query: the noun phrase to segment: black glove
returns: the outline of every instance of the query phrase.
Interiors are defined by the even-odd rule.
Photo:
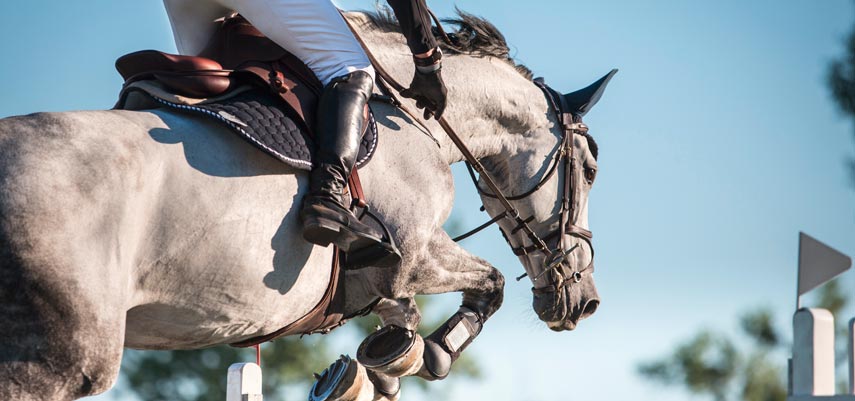
[[[402,96],[416,100],[416,106],[421,109],[424,109],[424,118],[427,119],[434,117],[438,119],[443,115],[446,105],[447,90],[441,76],[441,54],[438,49],[429,59],[414,59],[416,62],[416,70],[412,81],[409,88],[402,91]],[[429,60],[434,62],[428,65],[423,65]]]

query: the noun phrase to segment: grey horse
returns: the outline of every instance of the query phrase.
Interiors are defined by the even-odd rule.
[[[162,108],[144,112],[111,110],[32,114],[0,120],[0,386],[0,400],[70,400],[107,391],[117,379],[123,349],[190,349],[234,343],[276,331],[306,314],[322,296],[330,279],[331,248],[316,247],[300,238],[299,203],[307,188],[307,174],[287,167],[249,145],[222,126]],[[360,171],[367,199],[391,231],[404,257],[399,268],[366,268],[345,273],[347,308],[354,312],[380,298],[372,310],[385,325],[414,330],[421,320],[413,296],[460,291],[481,324],[501,306],[504,277],[495,267],[457,245],[442,228],[455,198],[450,165],[464,160],[461,153],[432,121],[426,131],[395,107],[380,102],[372,105],[380,127],[380,145],[372,161]],[[446,56],[444,64],[450,96],[446,117],[506,193],[517,194],[539,183],[558,147],[562,131],[540,89],[508,57],[505,41],[488,22],[466,15],[458,23],[478,38],[469,43],[471,52]],[[599,302],[590,269],[558,299],[548,303],[535,298],[534,309],[552,330],[573,329],[579,321],[593,313]],[[412,74],[403,38],[380,16],[352,13],[347,16],[380,61],[399,80]],[[557,229],[564,167],[531,196],[513,202],[537,234]],[[590,137],[574,136],[576,225],[587,229],[587,201],[596,168],[596,148]],[[565,259],[569,267],[581,268],[592,262],[593,250],[583,241],[569,236],[570,245],[581,245]],[[541,275],[548,261],[539,253],[519,256],[529,277]],[[512,246],[526,246],[528,239],[507,220],[500,224]],[[488,213],[495,216],[503,212],[494,199],[483,197]],[[418,364],[397,376],[424,371],[420,357]]]

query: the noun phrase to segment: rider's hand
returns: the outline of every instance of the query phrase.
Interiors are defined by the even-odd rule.
[[[409,88],[401,92],[402,96],[416,100],[416,106],[421,109],[424,109],[424,118],[427,119],[434,117],[438,120],[442,115],[446,106],[447,91],[441,76],[441,54],[437,48],[432,57],[425,59],[415,59],[416,63],[416,70],[412,81]]]

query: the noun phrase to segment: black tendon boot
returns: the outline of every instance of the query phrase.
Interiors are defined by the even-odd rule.
[[[307,241],[323,246],[333,243],[349,255],[359,254],[364,261],[359,267],[371,266],[386,267],[396,265],[401,259],[395,248],[383,243],[379,232],[359,221],[342,202],[342,194],[357,158],[364,120],[363,113],[373,88],[373,78],[365,71],[356,71],[336,78],[325,87],[317,111],[318,121],[316,135],[318,150],[314,158],[315,164],[310,177],[310,192],[304,199],[301,214],[303,225],[303,236]],[[374,260],[364,262],[365,255],[371,255]]]

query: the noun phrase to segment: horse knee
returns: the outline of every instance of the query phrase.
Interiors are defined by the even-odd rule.
[[[81,398],[98,394],[110,389],[118,376],[118,367],[120,360],[101,363],[93,363],[91,356],[85,361],[72,361],[67,353],[65,356],[47,355],[40,360],[22,361],[0,361],[0,399],[7,400],[32,401],[62,401]],[[82,357],[78,355],[73,357]]]
[[[83,365],[78,367],[78,374],[81,378],[83,384],[80,388],[81,391],[87,393],[83,396],[89,396],[99,394],[111,389],[117,380],[121,363],[121,349],[118,352],[112,351],[104,355],[92,357]]]
[[[82,341],[76,334],[65,340],[59,336],[47,335],[39,339],[24,335],[15,341],[4,341],[0,348],[0,400],[63,400],[76,399],[101,393],[110,389],[116,381],[121,363],[122,345],[120,341],[100,340],[99,333],[87,332],[88,341]]]
[[[497,269],[493,268],[491,272],[488,277],[489,281],[492,285],[493,289],[493,292],[497,293],[501,297],[504,287],[505,283],[505,279],[501,272]]]
[[[35,275],[33,267],[23,259],[0,256],[0,271],[4,272],[0,282],[0,300],[4,307],[0,309],[0,400],[70,400],[101,393],[109,389],[117,378],[122,353],[123,313],[117,310],[111,316],[87,301],[84,297],[68,290],[73,287],[59,285],[47,275]]]
[[[497,269],[493,269],[484,282],[484,287],[469,291],[464,291],[462,306],[470,309],[476,312],[485,320],[488,318],[500,308],[503,302],[503,292],[505,281],[504,277]]]

